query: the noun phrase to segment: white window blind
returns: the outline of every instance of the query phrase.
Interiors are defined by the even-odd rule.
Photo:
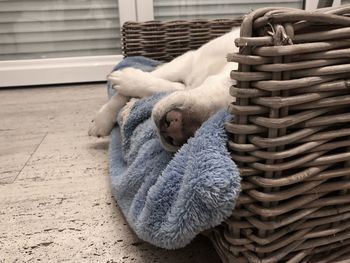
[[[118,5],[118,1],[114,0],[4,0],[0,0],[0,61],[9,60],[38,59],[50,58],[113,55],[120,54],[120,29]]]
[[[211,19],[226,18],[237,18],[253,10],[263,7],[271,6],[286,7],[303,8],[303,0],[216,0],[154,0],[154,13],[155,19],[162,20],[182,19],[201,18]]]

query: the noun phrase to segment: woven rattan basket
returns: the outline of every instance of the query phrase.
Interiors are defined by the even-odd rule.
[[[239,165],[242,177],[242,193],[231,218],[211,231],[209,235],[223,262],[350,262],[350,92],[350,17],[350,6],[340,8],[319,10],[312,13],[294,9],[267,8],[258,10],[245,17],[241,27],[241,37],[235,41],[240,48],[239,54],[230,54],[228,59],[239,63],[239,70],[231,72],[231,77],[237,81],[237,85],[231,87],[231,94],[237,98],[237,102],[229,106],[229,110],[235,117],[234,122],[225,124],[230,137],[228,144],[234,161]],[[209,40],[230,30],[232,26],[240,24],[239,20],[197,20],[192,22],[180,21],[167,22],[125,23],[122,30],[124,56],[141,55],[160,60],[168,61],[188,50],[196,48]]]
[[[237,81],[237,85],[231,87],[231,94],[237,98],[236,102],[230,106],[229,110],[235,117],[234,122],[225,124],[230,136],[229,145],[233,159],[240,167],[243,189],[237,206],[231,218],[215,231],[212,237],[215,245],[224,262],[337,262],[343,260],[350,261],[350,81],[350,5],[335,9],[320,10],[312,13],[295,9],[260,9],[246,16],[241,26],[241,37],[235,41],[240,48],[239,54],[230,54],[228,59],[239,63],[239,70],[231,72],[231,77]]]
[[[233,26],[239,26],[241,23],[241,19],[218,19],[216,20],[169,21],[150,21],[141,23],[135,22],[127,22],[123,24],[122,31],[122,48],[124,56],[133,56],[140,55],[162,61],[169,61],[178,56],[192,49],[196,49],[210,40],[230,31]]]

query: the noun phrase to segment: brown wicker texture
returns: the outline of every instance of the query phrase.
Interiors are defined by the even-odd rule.
[[[229,60],[239,62],[239,70],[231,72],[231,77],[238,82],[229,92],[238,99],[228,109],[236,118],[225,126],[230,136],[229,146],[233,160],[239,165],[242,178],[242,191],[232,217],[214,231],[212,237],[215,246],[224,262],[341,262],[350,262],[350,79],[350,5],[334,9],[326,9],[310,12],[294,9],[267,8],[256,10],[244,18],[241,28],[241,37],[235,41],[240,48],[239,54],[229,54]]]
[[[241,22],[241,19],[218,19],[216,20],[203,20],[181,21],[170,21],[166,22],[156,21],[150,21],[142,23],[132,22],[125,22],[122,28],[122,47],[124,56],[131,56],[140,55],[154,59],[164,61],[169,61],[178,56],[192,49],[196,49],[210,40],[230,31],[235,26],[239,26]]]

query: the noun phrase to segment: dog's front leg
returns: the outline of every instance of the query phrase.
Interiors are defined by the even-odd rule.
[[[182,83],[186,82],[186,77],[190,76],[194,66],[201,66],[199,65],[194,65],[194,58],[195,60],[196,51],[191,50],[185,53],[180,56],[177,57],[171,61],[162,65],[150,73],[152,76],[166,80],[174,82],[182,82]]]
[[[108,136],[111,132],[116,122],[117,114],[122,108],[128,102],[129,98],[117,93],[115,93],[106,104],[102,106],[92,121],[88,133],[91,136],[99,137]]]
[[[151,73],[142,71],[138,69],[132,68],[127,68],[120,71],[116,71],[112,73],[108,76],[108,80],[112,83],[114,89],[118,90],[118,93],[128,97],[144,97],[152,95],[158,92],[166,92],[180,90],[184,89],[183,83],[175,82],[153,76]]]
[[[133,68],[128,68],[118,71],[113,72],[108,76],[109,82],[110,80],[114,87],[119,93],[129,97],[144,97],[152,95],[158,92],[165,92],[182,90],[186,88],[184,84],[186,76],[190,75],[193,64],[194,51],[190,51],[161,66],[151,72],[146,72]]]

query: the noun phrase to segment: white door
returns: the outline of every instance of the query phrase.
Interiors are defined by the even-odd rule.
[[[234,18],[241,17],[245,14],[253,10],[264,7],[293,7],[302,9],[304,5],[304,0],[153,0],[154,14],[155,19],[162,20],[178,19],[201,18],[209,19],[226,18]]]
[[[120,39],[120,12],[118,0],[0,0],[0,87],[30,85],[98,81],[105,80],[107,74],[116,63],[121,60]],[[135,13],[124,0],[121,5],[127,9],[122,13],[132,18],[128,13]]]
[[[120,43],[120,28],[123,22],[128,21],[164,20],[205,18],[209,19],[222,18],[233,18],[240,17],[246,13],[258,8],[269,6],[290,7],[312,9],[317,7],[318,2],[326,0],[204,0],[0,0],[0,87],[82,82],[104,81],[111,68],[122,59]],[[333,5],[348,4],[350,0],[333,0]]]

